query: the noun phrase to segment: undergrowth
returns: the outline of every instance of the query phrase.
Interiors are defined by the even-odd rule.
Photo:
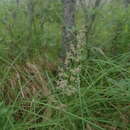
[[[67,53],[67,57],[63,68],[60,64],[60,61],[58,57],[61,40],[61,28],[62,24],[61,3],[58,1],[50,4],[48,0],[44,4],[39,0],[35,7],[35,14],[33,24],[30,31],[30,24],[28,19],[26,2],[21,3],[19,10],[14,3],[6,3],[0,4],[5,8],[0,8],[0,29],[0,65],[0,130],[129,130],[130,128],[130,62],[129,43],[129,9],[126,11],[118,2],[106,5],[101,10],[97,11],[98,16],[93,26],[91,34],[88,39],[87,43],[85,42],[84,29],[84,25],[83,13],[81,9],[77,10],[77,29],[76,27],[77,35],[77,46],[71,46],[71,51]],[[119,8],[114,9],[114,6]]]
[[[85,49],[84,44],[79,43],[75,49],[72,45],[70,53],[67,53],[68,57],[65,62],[65,68],[59,68],[58,76],[51,74],[51,72],[43,69],[41,65],[36,62],[29,62],[22,66],[15,64],[9,67],[10,71],[14,70],[10,75],[7,73],[8,78],[6,77],[5,81],[1,82],[2,88],[1,86],[2,93],[1,98],[9,107],[11,112],[10,116],[11,124],[11,129],[21,130],[34,129],[38,130],[47,129],[59,130],[70,129],[75,130],[84,129],[92,129],[96,130],[97,129],[102,130],[106,129],[111,130],[115,129],[119,130],[126,129],[126,130],[130,128],[129,123],[130,119],[130,115],[129,111],[130,107],[130,91],[129,87],[130,81],[130,72],[129,63],[130,53],[125,53],[119,56],[113,57],[108,57],[100,51],[95,53],[100,53],[100,57],[88,58]],[[3,128],[8,126],[2,123]],[[5,106],[5,110],[7,109]]]

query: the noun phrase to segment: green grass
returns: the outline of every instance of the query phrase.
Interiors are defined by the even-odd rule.
[[[109,130],[113,128],[122,130],[123,129],[130,129],[129,123],[130,95],[130,91],[129,87],[130,81],[129,79],[130,75],[130,71],[128,59],[130,58],[130,54],[127,53],[116,58],[112,59],[109,58],[105,59],[91,59],[85,62],[82,66],[82,73],[80,73],[80,80],[79,84],[75,84],[77,91],[72,95],[68,96],[61,91],[60,94],[56,88],[56,84],[54,84],[53,77],[50,77],[47,73],[45,74],[48,78],[49,84],[48,82],[48,87],[51,91],[51,95],[45,98],[43,92],[38,92],[30,98],[24,98],[20,96],[20,90],[16,94],[16,98],[12,102],[9,108],[10,108],[11,114],[5,114],[6,116],[10,116],[9,120],[11,123],[11,130],[17,130],[33,128],[37,130],[47,129],[60,130],[70,130],[68,129],[76,130],[83,129],[83,130],[87,129],[102,130],[108,129]],[[31,74],[27,81],[23,83],[22,87],[28,87],[27,82],[32,79]],[[51,115],[48,120],[45,119],[46,111],[50,111]],[[53,95],[56,100],[49,103],[49,99]],[[7,126],[7,124],[3,124],[3,127]],[[19,88],[22,86],[13,86]],[[21,72],[21,75],[24,75],[23,72]],[[5,87],[10,87],[9,85]],[[8,93],[5,94],[8,95]]]

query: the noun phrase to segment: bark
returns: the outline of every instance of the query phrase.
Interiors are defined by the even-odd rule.
[[[61,53],[60,55],[62,60],[64,61],[66,56],[66,54],[70,49],[70,45],[72,44],[76,44],[76,40],[75,29],[75,14],[76,4],[76,0],[63,0],[63,13],[64,11],[63,16],[63,23],[64,21],[63,30],[62,45]]]
[[[129,5],[130,3],[130,0],[124,0],[125,5],[126,9]]]
[[[28,0],[27,6],[28,10],[29,22],[31,28],[33,23],[34,17],[34,0]]]
[[[87,1],[83,0],[80,0],[82,8],[83,8],[85,16],[85,26],[86,32],[85,30],[86,43],[88,41],[89,35],[92,29],[94,23],[97,15],[95,11],[93,14],[87,14],[89,13],[87,9],[88,8],[93,8],[95,10],[100,6],[101,0],[97,0],[93,3],[90,3],[90,1],[88,1],[88,7],[86,7],[85,2]],[[90,7],[91,6],[93,7]]]
[[[19,4],[20,0],[16,0],[17,7],[19,7]]]
[[[84,31],[85,35],[84,33],[85,37],[85,41],[87,44],[89,40],[89,36],[92,34],[93,26],[97,16],[96,9],[99,8],[100,4],[101,4],[102,0],[96,0],[94,1],[88,0],[88,2],[86,5],[86,0],[80,0],[80,3],[82,8],[84,12],[85,18],[85,25],[84,23],[85,29],[85,33]],[[86,48],[88,56],[89,58],[90,53],[90,49],[86,46]],[[94,11],[95,12],[91,13],[87,10],[91,9],[91,7]]]
[[[91,18],[91,20],[90,24],[88,28],[88,33],[87,33],[88,35],[91,30],[94,22],[95,22],[96,16],[96,12],[92,14],[90,18]],[[101,0],[96,0],[93,8],[94,9],[98,8],[100,4]]]

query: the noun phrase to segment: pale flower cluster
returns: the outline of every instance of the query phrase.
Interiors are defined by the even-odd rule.
[[[64,64],[65,64],[65,68],[59,67],[59,71],[57,84],[57,88],[61,90],[64,94],[69,95],[69,96],[77,92],[75,91],[78,91],[78,85],[80,81],[81,66],[82,58],[82,54],[84,47],[84,43],[80,41],[80,37],[77,38],[78,41],[76,46],[72,45],[70,46],[70,50],[67,54]]]

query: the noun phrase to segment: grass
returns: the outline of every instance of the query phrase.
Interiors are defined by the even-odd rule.
[[[21,81],[13,81],[16,82],[21,82],[21,84],[15,83],[12,87],[16,97],[12,101],[9,107],[10,114],[5,114],[5,119],[8,115],[9,124],[12,130],[31,129],[41,130],[43,129],[66,130],[70,129],[74,130],[83,129],[83,130],[88,129],[92,129],[96,130],[97,129],[101,130],[108,129],[129,129],[129,111],[130,107],[129,102],[130,101],[129,84],[130,80],[129,79],[130,73],[129,64],[128,59],[129,61],[130,54],[128,53],[120,56],[121,57],[102,59],[100,58],[87,60],[82,67],[82,72],[79,74],[80,78],[80,82],[77,84],[75,86],[77,90],[74,94],[68,96],[64,92],[57,90],[55,82],[55,77],[50,76],[46,71],[45,75],[48,81],[48,87],[51,91],[48,96],[48,90],[44,88],[44,91],[40,91],[36,90],[37,93],[30,94],[30,97],[23,96],[23,98],[20,90],[16,91],[17,89],[22,87],[24,91],[24,89],[30,85],[27,83],[33,80],[33,85],[38,82],[37,86],[33,86],[41,89],[42,88],[41,84],[45,84],[44,82],[39,80],[36,72],[34,71],[33,78],[30,73],[24,75],[23,68],[21,73],[19,70],[19,76],[25,76],[26,79],[24,82],[23,79],[18,79]],[[13,94],[11,89],[8,93],[6,90],[6,100],[9,93]],[[40,70],[38,75],[42,76],[43,74]],[[7,88],[8,88],[12,85],[8,85]],[[32,89],[29,93],[33,92]],[[7,123],[3,126],[6,127]],[[8,98],[11,99],[10,95]],[[14,68],[18,71],[16,67]],[[14,118],[12,122],[13,116]]]

